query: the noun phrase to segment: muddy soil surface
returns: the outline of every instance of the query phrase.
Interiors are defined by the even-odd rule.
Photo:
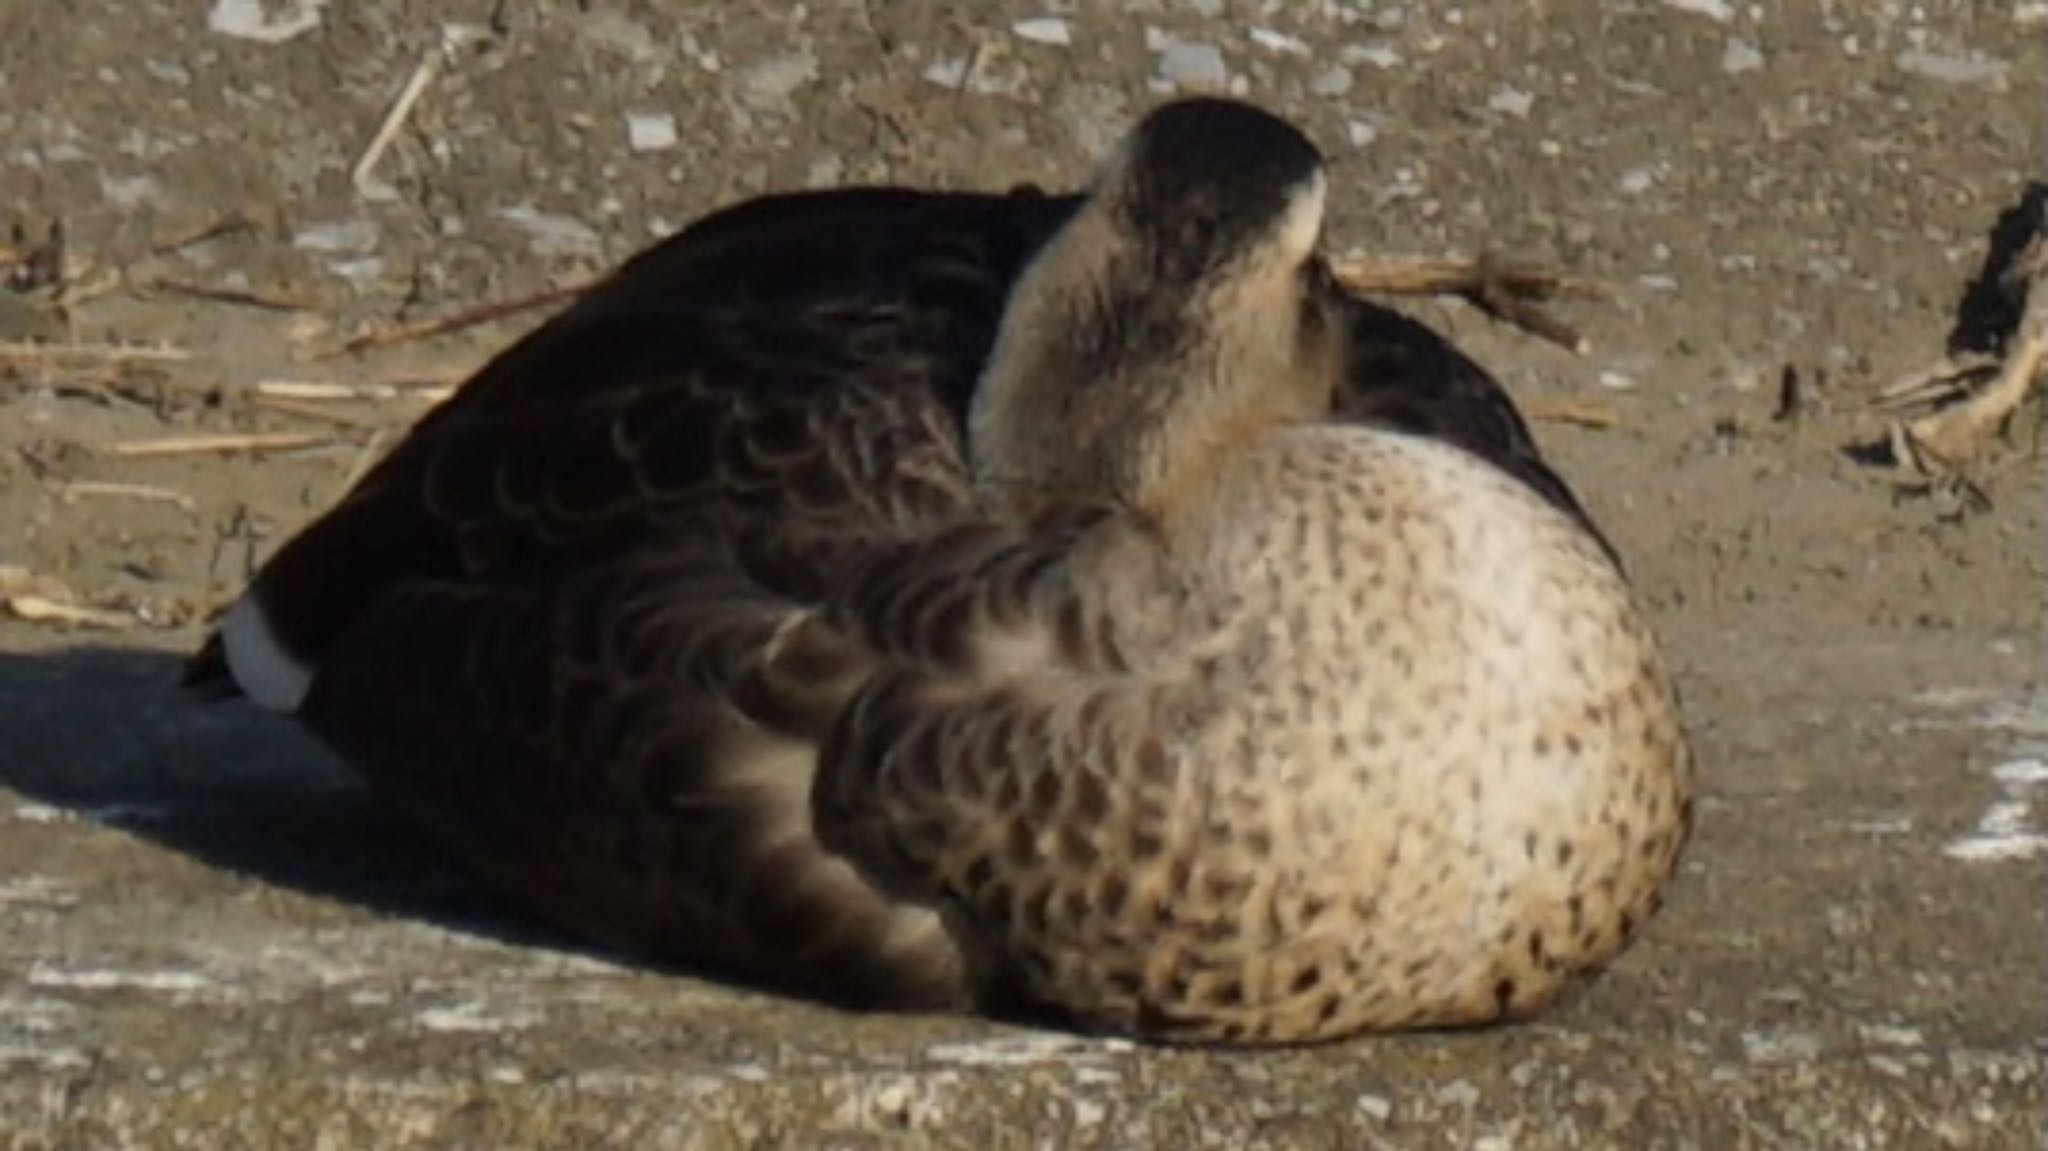
[[[1994,222],[2048,166],[2048,31],[2041,4],[1551,0],[1542,4],[936,4],[442,3],[218,3],[0,7],[0,214],[26,226],[19,250],[66,226],[66,307],[30,274],[0,297],[0,572],[15,609],[0,637],[0,1146],[497,1147],[2030,1147],[2042,1145],[2048,1020],[2048,695],[2043,676],[2043,473],[2024,429],[1978,476],[1991,507],[1913,491],[1853,451],[1884,432],[1869,397],[1939,357]],[[1610,285],[1610,298],[1561,307],[1592,348],[1574,356],[1449,302],[1411,304],[1492,367],[1536,416],[1540,438],[1622,549],[1679,676],[1704,767],[1700,830],[1670,909],[1607,977],[1534,1025],[1255,1055],[1155,1051],[956,1019],[854,1018],[586,954],[476,890],[290,728],[238,706],[194,707],[174,691],[176,658],[247,571],[456,380],[546,312],[345,353],[351,339],[576,282],[711,207],[769,189],[883,180],[984,187],[1081,179],[1089,158],[1160,94],[1221,86],[1296,115],[1334,157],[1337,247],[1383,254],[1498,254]],[[400,88],[429,59],[431,75],[393,142],[359,187],[350,171]],[[1788,368],[1808,386],[1796,418],[1776,418]],[[364,388],[340,401],[277,383]],[[20,618],[57,603],[85,618]]]

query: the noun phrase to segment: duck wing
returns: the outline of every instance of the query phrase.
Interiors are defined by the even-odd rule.
[[[301,722],[464,862],[561,926],[632,950],[702,963],[853,1004],[957,1006],[964,991],[956,953],[929,913],[900,909],[809,836],[808,793],[817,743],[873,657],[803,612],[873,551],[923,537],[972,512],[960,434],[966,403],[1018,267],[1067,209],[1051,199],[861,192],[771,200],[713,217],[625,265],[610,281],[498,358],[427,418],[334,509],[277,552],[244,598],[286,657],[308,670],[290,706]],[[226,646],[217,639],[193,661],[198,678],[226,673]]]
[[[967,497],[960,431],[966,404],[1016,271],[1073,203],[1036,194],[1005,197],[873,189],[765,198],[711,216],[630,261],[576,304],[511,347],[425,418],[329,512],[284,545],[257,575],[247,596],[288,663],[317,670],[327,648],[382,596],[418,580],[484,585],[544,583],[585,565],[680,538],[721,540],[775,588],[810,595],[865,546],[960,507]],[[188,682],[217,680],[227,671],[220,642],[210,642],[188,667]]]

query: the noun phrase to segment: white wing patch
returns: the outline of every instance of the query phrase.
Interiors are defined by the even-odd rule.
[[[227,665],[234,682],[251,702],[264,709],[288,714],[295,713],[307,693],[313,673],[279,643],[253,590],[243,595],[222,619],[219,630]]]

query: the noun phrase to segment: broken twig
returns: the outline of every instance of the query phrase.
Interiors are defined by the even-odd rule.
[[[191,353],[184,348],[168,345],[97,344],[66,342],[0,341],[0,360],[35,361],[74,359],[108,362],[153,361],[177,362],[192,359]]]
[[[67,503],[83,497],[108,497],[131,498],[149,502],[168,503],[188,511],[195,509],[196,503],[192,497],[180,491],[155,485],[100,481],[76,481],[65,484],[60,490]]]
[[[352,338],[335,348],[319,354],[315,359],[329,359],[369,350],[438,337],[538,308],[552,305],[576,298],[597,282],[594,278],[512,299],[486,303],[448,315],[369,331]]]
[[[154,291],[215,302],[282,312],[299,312],[312,310],[315,305],[309,302],[278,296],[268,295],[245,289],[219,287],[160,277],[148,283],[149,288]]]
[[[2048,376],[2048,275],[2034,281],[2024,311],[1994,380],[1966,398],[1918,418],[1893,422],[1888,434],[1896,463],[1932,479],[1955,475],[1965,469],[1984,444],[2024,402],[2035,386]]]
[[[391,187],[373,178],[374,168],[397,137],[412,110],[440,69],[444,56],[444,47],[437,45],[425,54],[410,75],[351,170],[351,183],[359,195],[369,199],[389,198]]]
[[[239,434],[202,435],[119,441],[99,446],[97,450],[109,455],[126,458],[144,458],[216,453],[281,451],[309,447],[331,442],[331,437],[305,433],[253,433]]]
[[[1565,400],[1548,402],[1531,402],[1524,405],[1524,412],[1531,421],[1563,423],[1596,430],[1604,430],[1620,425],[1620,417],[1615,411],[1602,405],[1580,400]]]
[[[1604,294],[1597,285],[1526,267],[1502,264],[1484,256],[1472,261],[1420,258],[1383,259],[1358,257],[1335,262],[1332,273],[1347,290],[1368,295],[1455,295],[1506,323],[1580,354],[1589,349],[1584,337],[1540,308],[1541,303],[1561,297],[1598,298]]]

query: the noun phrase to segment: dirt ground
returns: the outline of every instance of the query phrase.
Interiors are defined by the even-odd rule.
[[[616,0],[552,3],[214,3],[0,7],[0,220],[25,226],[17,256],[61,218],[68,249],[61,288],[13,260],[17,291],[0,291],[0,597],[0,878],[0,1147],[1127,1147],[2039,1147],[2048,1131],[2048,678],[2043,671],[2043,482],[2035,410],[1979,476],[1990,509],[1913,491],[1854,452],[1883,433],[1871,396],[1938,358],[1994,222],[2048,166],[2048,15],[2040,3],[1663,2],[1018,4],[812,3],[772,16],[745,5]],[[1610,285],[1611,298],[1561,306],[1592,347],[1573,356],[1448,302],[1411,305],[1487,362],[1541,419],[1538,435],[1622,549],[1677,670],[1704,768],[1702,822],[1674,901],[1634,952],[1582,995],[1532,1026],[1258,1055],[1155,1051],[947,1019],[853,1018],[581,954],[470,887],[290,728],[237,706],[194,707],[174,691],[175,662],[210,607],[453,381],[545,312],[349,353],[348,341],[574,282],[712,206],[767,189],[857,181],[1066,184],[1151,99],[1219,83],[1297,116],[1334,158],[1337,247],[1387,254],[1497,253]],[[400,87],[430,58],[434,72],[362,190],[349,173]],[[1787,368],[1812,386],[1797,418],[1775,419]],[[265,436],[235,451],[191,439]]]

